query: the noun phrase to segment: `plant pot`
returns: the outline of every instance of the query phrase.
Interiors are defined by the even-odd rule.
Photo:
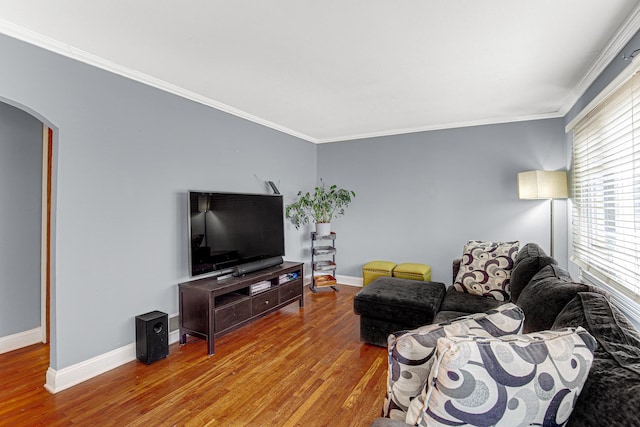
[[[331,223],[317,223],[315,224],[316,230],[316,234],[319,235],[327,235],[331,234]]]

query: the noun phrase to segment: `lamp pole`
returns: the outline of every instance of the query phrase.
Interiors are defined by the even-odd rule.
[[[554,200],[552,197],[550,200],[550,255],[553,259],[554,255]]]

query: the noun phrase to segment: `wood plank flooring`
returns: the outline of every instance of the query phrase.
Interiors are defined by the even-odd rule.
[[[204,340],[190,338],[186,345],[173,344],[166,359],[147,365],[136,360],[76,386],[53,395],[44,390],[45,373],[49,363],[48,345],[37,345],[0,355],[0,426],[333,426],[368,426],[380,413],[385,389],[387,370],[386,349],[359,342],[359,319],[353,312],[353,297],[360,288],[340,285],[340,291],[320,290],[316,295],[305,287],[305,307],[299,310],[297,302],[216,340],[216,353],[209,358]]]

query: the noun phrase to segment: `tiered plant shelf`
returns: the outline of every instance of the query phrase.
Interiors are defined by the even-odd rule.
[[[329,287],[338,292],[337,286],[337,281],[335,277],[335,273],[337,266],[335,260],[336,251],[335,244],[336,235],[333,231],[330,235],[321,235],[311,232],[312,277],[311,290],[315,293],[319,287]]]

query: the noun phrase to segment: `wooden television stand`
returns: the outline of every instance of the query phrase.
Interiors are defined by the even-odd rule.
[[[205,278],[179,284],[179,323],[180,343],[185,345],[187,334],[207,340],[209,355],[214,354],[216,338],[234,330],[258,318],[297,301],[300,307],[304,307],[303,282],[303,263],[285,262],[283,264],[238,277],[227,278],[220,280],[216,278]],[[256,284],[261,284],[266,288],[256,293]],[[280,279],[286,277],[285,281]]]

